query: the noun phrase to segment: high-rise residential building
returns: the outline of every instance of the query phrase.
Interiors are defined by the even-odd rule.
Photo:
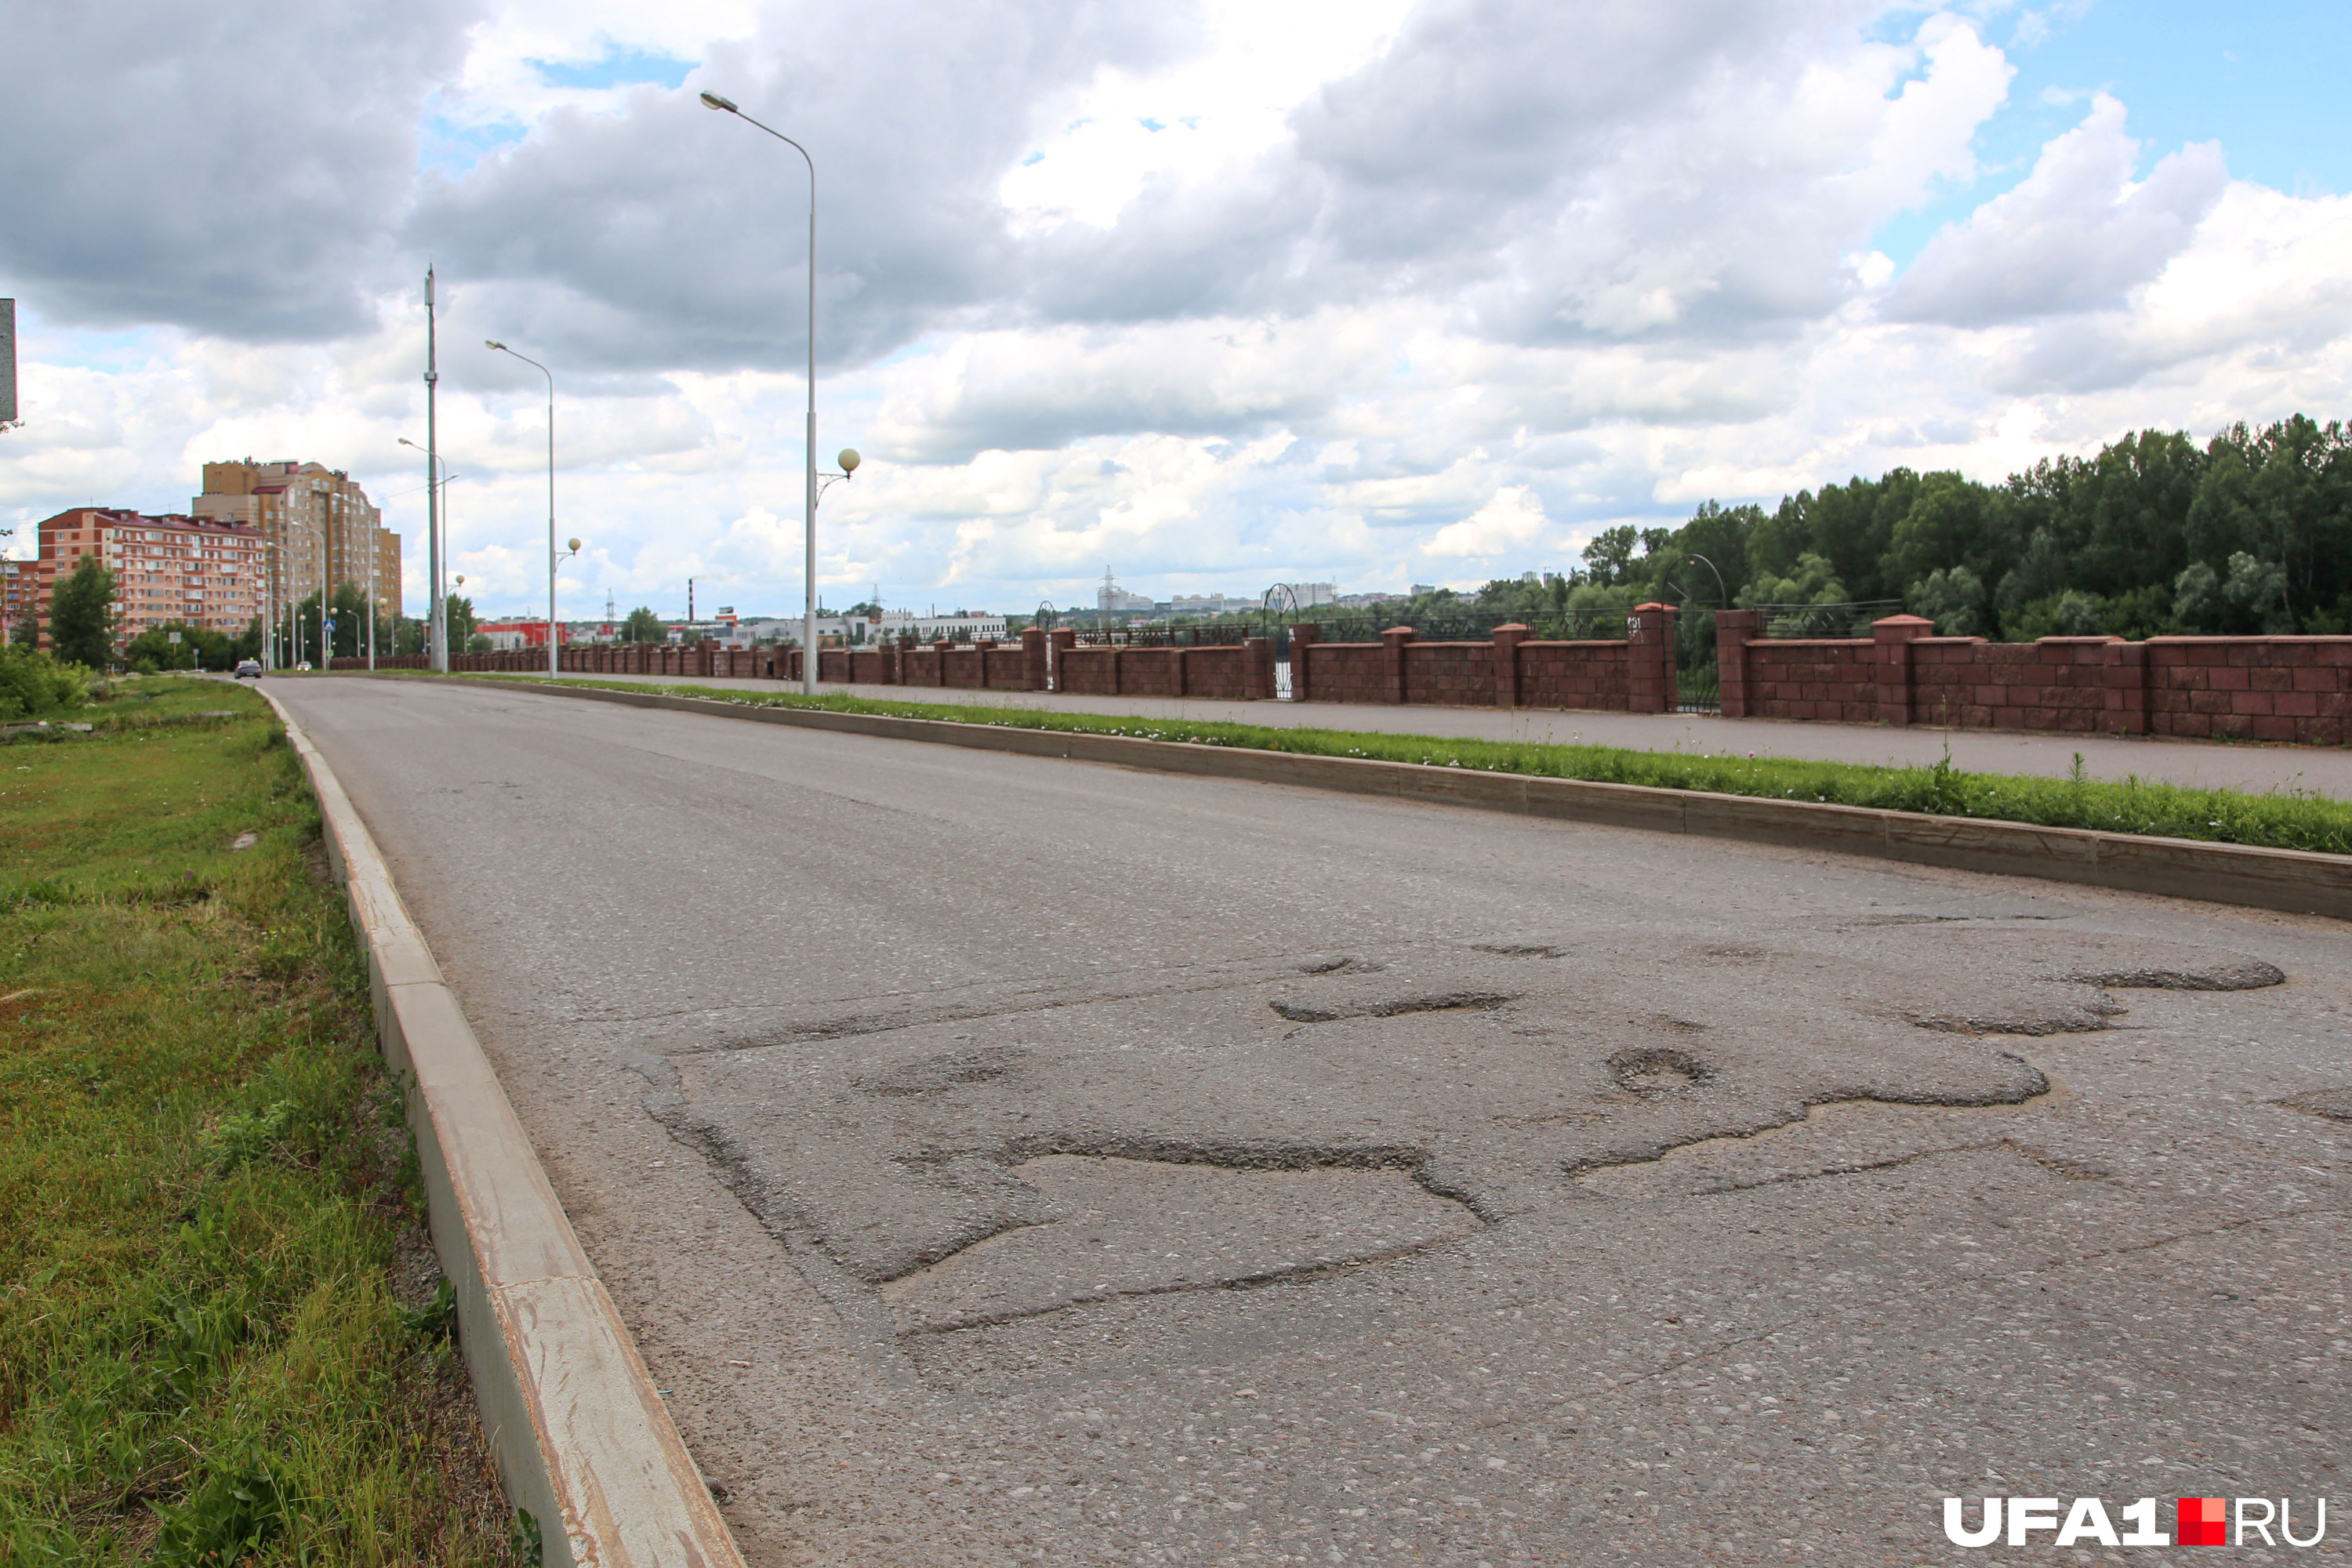
[[[28,612],[39,621],[41,646],[47,647],[47,605],[57,580],[72,574],[85,556],[97,556],[115,575],[116,646],[154,626],[205,627],[232,636],[243,632],[264,609],[265,541],[259,528],[176,514],[152,516],[123,509],[77,508],[40,522],[38,557],[32,568],[22,611],[11,606],[11,619]]]
[[[335,589],[347,582],[373,599],[379,615],[396,619],[401,614],[401,537],[382,528],[379,511],[348,474],[316,463],[288,460],[259,462],[249,459],[204,464],[204,492],[192,500],[191,510],[198,517],[236,521],[260,529],[271,546],[272,593],[277,604],[297,603],[317,591],[331,600]]]
[[[0,637],[15,641],[20,629],[34,615],[35,590],[38,568],[37,560],[0,560]]]

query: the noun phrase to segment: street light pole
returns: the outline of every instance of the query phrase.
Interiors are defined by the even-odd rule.
[[[442,577],[446,553],[440,535],[440,500],[438,475],[436,407],[437,382],[437,345],[433,269],[429,265],[425,284],[425,302],[428,319],[428,363],[425,377],[427,387],[427,440],[425,449],[428,458],[428,553],[433,598],[427,623],[428,666],[437,672],[447,673],[445,596]]]
[[[405,437],[398,437],[396,443],[426,453],[429,476],[437,477],[428,485],[432,493],[438,495],[438,503],[428,514],[428,538],[435,542],[431,570],[434,596],[425,622],[425,638],[428,667],[446,674],[446,595],[440,592],[441,581],[439,573],[446,559],[446,488],[461,476],[446,474],[445,462],[434,452]]]
[[[549,618],[549,675],[551,679],[560,676],[557,624],[557,571],[559,557],[556,540],[554,388],[551,371],[545,365],[496,340],[486,340],[486,347],[503,353],[541,370],[548,384],[548,567]]]
[[[734,101],[707,90],[699,96],[706,107],[734,115],[799,151],[808,167],[810,184],[807,330],[808,358],[804,479],[804,606],[803,648],[803,694],[814,693],[818,659],[815,633],[817,591],[816,583],[815,513],[820,492],[815,455],[816,443],[814,321],[816,285],[816,224],[815,175],[813,158],[798,142],[745,114]]]

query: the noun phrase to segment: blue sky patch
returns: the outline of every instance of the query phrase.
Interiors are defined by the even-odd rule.
[[[589,62],[563,62],[531,59],[527,61],[548,85],[560,88],[598,89],[646,84],[676,89],[698,62],[677,59],[659,53],[608,46],[604,56]]]
[[[2043,144],[2084,121],[2094,91],[2106,91],[2125,103],[2127,132],[2142,144],[2137,176],[2187,143],[2219,141],[2231,175],[2304,196],[2341,194],[2352,187],[2352,111],[2339,80],[2343,62],[2352,56],[2352,6],[2283,0],[2221,6],[2205,0],[2109,0],[2072,16],[2027,12],[2006,35],[1990,34],[2017,69],[2009,98],[1976,138],[1980,176],[1882,225],[1869,243],[1906,267],[1935,234],[2030,175]]]
[[[500,148],[521,141],[528,130],[520,121],[507,120],[463,124],[439,113],[429,115],[418,127],[418,173],[435,171],[458,177],[471,171],[485,156]]]

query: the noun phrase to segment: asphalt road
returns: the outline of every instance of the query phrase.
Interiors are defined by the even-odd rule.
[[[1945,1563],[1944,1496],[2161,1497],[2242,1496],[2332,1497],[2329,1541],[2293,1561],[2344,1561],[2352,1086],[2345,928],[2311,920],[1767,848],[586,704],[516,689],[315,678],[274,681],[363,811],[755,1563]]]
[[[2086,776],[2120,782],[2127,777],[2252,793],[2301,792],[2352,800],[2352,749],[2122,736],[1969,731],[1935,728],[1601,711],[1089,696],[992,690],[827,684],[819,690],[889,700],[1081,710],[1137,716],[1484,739],[1532,743],[1563,743],[1894,765],[1931,766],[1947,755],[1962,770],[2051,777],[2069,777],[2079,756]],[[686,684],[772,692],[798,689],[772,680],[603,675],[570,679],[628,683]]]

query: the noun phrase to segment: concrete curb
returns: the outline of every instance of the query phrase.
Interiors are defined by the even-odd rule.
[[[409,1118],[424,1167],[432,1237],[455,1292],[463,1352],[509,1501],[539,1521],[547,1568],[742,1568],[743,1561],[605,1289],[582,1248],[486,1056],[399,896],[376,845],[329,764],[285,710],[269,698],[310,775],[326,825],[325,841],[365,952],[384,1058],[410,1079]]]
[[[781,708],[579,686],[505,681],[501,689],[844,732],[1369,795],[1612,826],[1722,837],[2339,919],[2352,919],[2352,857],[1653,787],[1556,779],[1375,760],[1321,756],[1084,733]],[[381,672],[371,679],[417,679],[411,672]]]

